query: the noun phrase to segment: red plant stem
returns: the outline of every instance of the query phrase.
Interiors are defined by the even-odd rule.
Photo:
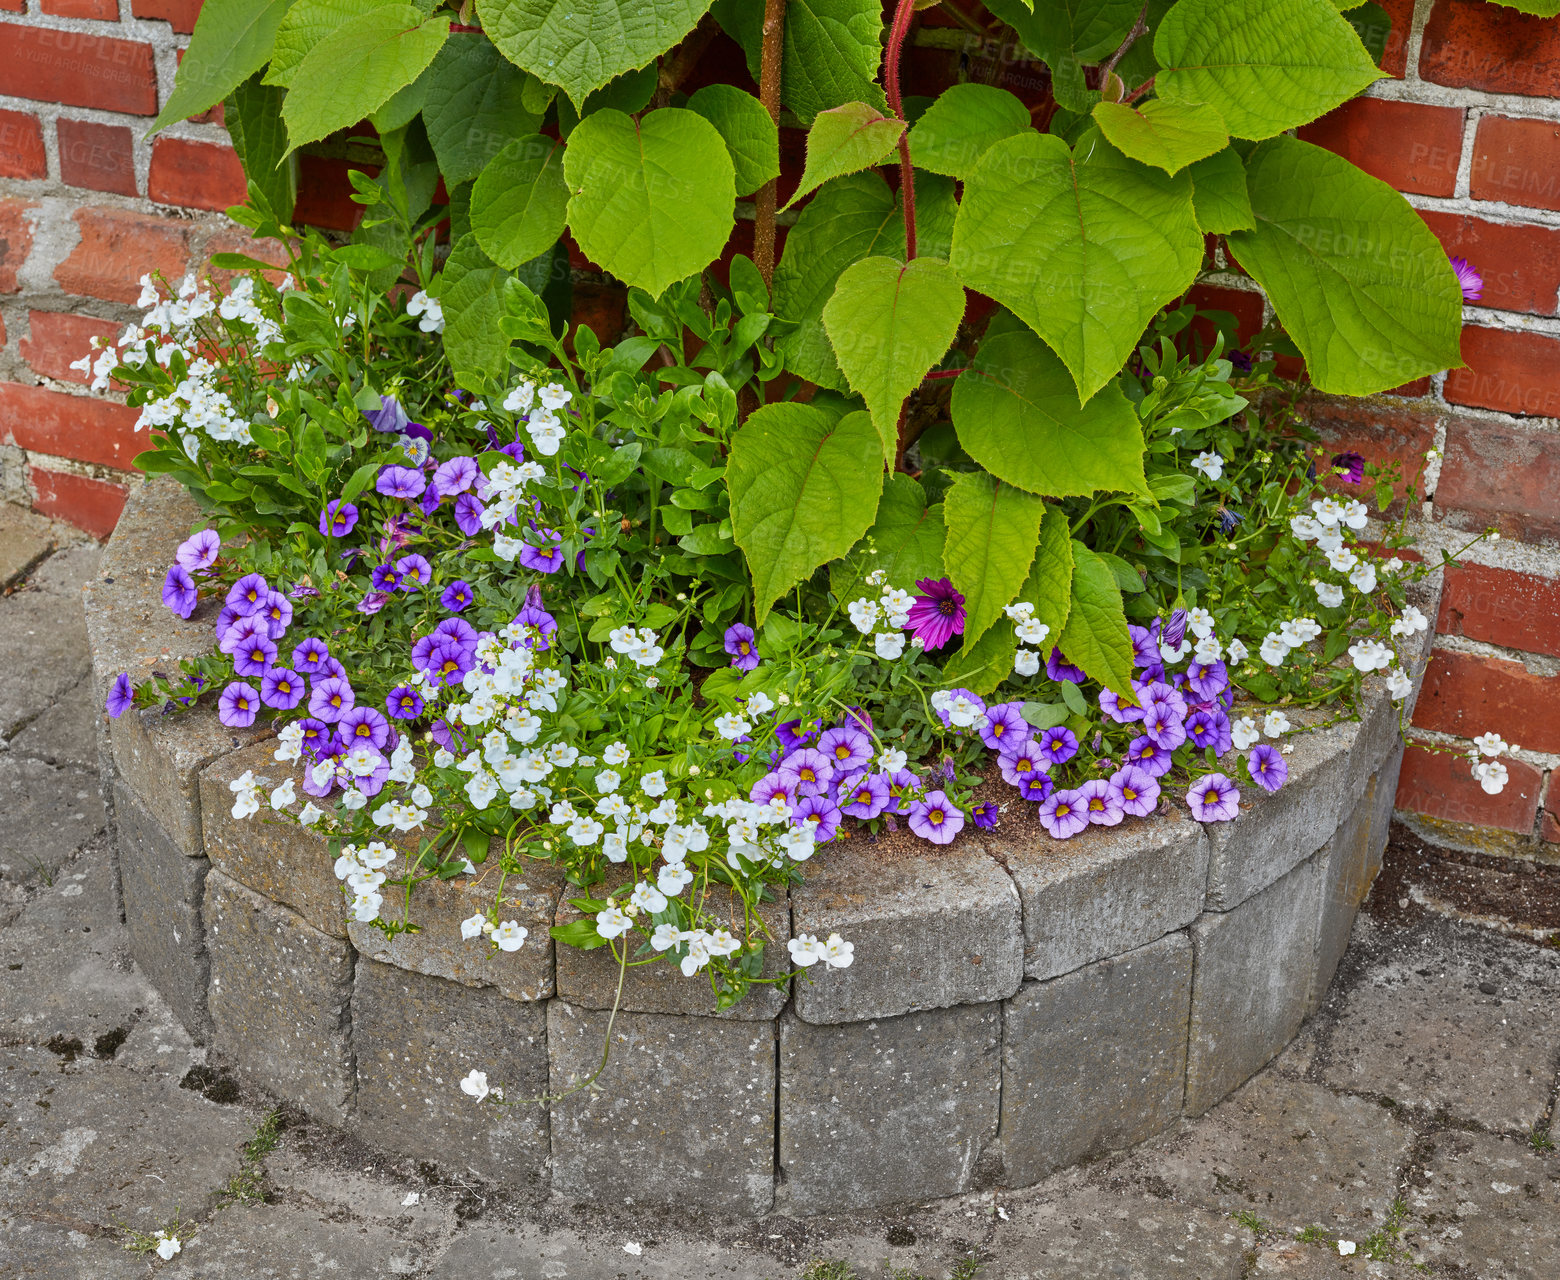
[[[930,372],[926,375],[924,380],[931,380],[952,378],[969,371],[968,367],[954,369],[942,370]]]
[[[786,0],[765,0],[765,13],[762,32],[759,102],[778,126],[783,55],[783,37]],[[761,187],[755,198],[754,261],[767,287],[771,286],[775,262],[776,226],[775,222],[778,182],[776,177]]]
[[[904,119],[900,86],[900,68],[904,45],[914,13],[914,0],[899,0],[890,30],[885,57],[885,88],[890,109],[899,119]],[[914,185],[907,130],[900,137],[898,145],[906,241],[906,261],[913,260],[917,255]]]

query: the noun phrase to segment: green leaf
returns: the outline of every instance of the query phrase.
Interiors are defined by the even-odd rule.
[[[508,59],[545,82],[561,86],[575,104],[582,105],[587,95],[628,70],[643,67],[684,38],[709,7],[709,0],[569,0],[478,0],[478,10],[485,33]]]
[[[597,949],[608,944],[606,939],[600,936],[594,917],[571,921],[564,925],[549,926],[549,936],[558,942],[585,951]]]
[[[731,85],[718,83],[704,86],[689,99],[687,107],[703,116],[713,124],[724,139],[734,164],[737,197],[749,196],[780,173],[777,127],[756,97]]]
[[[1074,562],[1070,523],[1064,510],[1060,506],[1047,505],[1041,528],[1033,565],[1018,598],[1035,605],[1035,620],[1049,628],[1049,634],[1042,648],[1046,651],[1058,644],[1071,610]]]
[[[884,572],[883,585],[910,590],[919,579],[943,577],[942,549],[945,536],[941,504],[927,505],[922,485],[905,473],[893,473],[883,489],[873,526],[848,555],[830,565],[830,588],[840,602],[848,602],[863,593],[865,578],[876,569]]]
[[[440,281],[437,295],[445,315],[444,348],[458,379],[496,378],[507,372],[510,341],[498,327],[503,313],[502,294],[507,273],[489,262],[478,246],[474,236],[467,236],[455,244]]]
[[[786,236],[784,252],[773,277],[773,300],[776,316],[799,326],[796,331],[775,345],[790,371],[807,380],[840,391],[847,387],[823,328],[822,312],[845,268],[874,253],[902,258],[905,252],[904,228],[898,200],[880,175],[874,172],[848,176],[825,185],[804,208]]]
[[[735,170],[724,140],[713,125],[695,111],[668,108],[650,112],[637,121],[617,110],[601,110],[584,119],[571,135],[564,159],[564,175],[571,194],[568,209],[569,226],[585,255],[625,283],[658,297],[668,286],[702,269],[720,254],[735,222]]]
[[[1138,0],[1044,0],[1037,4],[1019,0],[987,0],[987,8],[1012,26],[1022,42],[1042,58],[1052,73],[1052,92],[1058,103],[1068,110],[1086,113],[1099,98],[1098,92],[1087,90],[1083,75],[1083,64],[1104,62],[1123,40],[1142,8]]]
[[[298,166],[296,158],[288,154],[286,130],[281,117],[283,90],[261,84],[258,76],[252,76],[233,90],[225,105],[224,122],[247,179],[256,186],[271,209],[284,223],[290,221],[296,199]]]
[[[1322,148],[1285,136],[1260,145],[1247,160],[1247,173],[1257,228],[1228,237],[1241,266],[1265,289],[1285,329],[1303,353],[1312,382],[1322,391],[1351,395],[1372,394],[1461,364],[1462,293],[1443,249],[1413,208],[1392,188]]]
[[[1173,175],[1194,162],[1214,154],[1227,146],[1229,138],[1218,112],[1206,106],[1153,99],[1138,107],[1109,102],[1095,104],[1092,114],[1106,139],[1132,159],[1161,168]]]
[[[965,645],[972,645],[1002,616],[1002,609],[1016,598],[1030,571],[1046,506],[1040,498],[1012,487],[983,472],[957,473],[944,501],[944,517],[947,529],[943,557],[949,576],[966,601]]]
[[[263,80],[267,84],[289,88],[304,58],[313,47],[346,23],[381,6],[386,0],[298,0],[289,7],[275,34],[275,40]]]
[[[944,667],[944,678],[950,685],[966,688],[983,697],[992,693],[1013,670],[1017,642],[1011,626],[996,625],[990,628],[975,643],[966,643],[948,659]]]
[[[884,14],[880,0],[789,0],[786,7],[781,87],[782,100],[803,123],[809,125],[818,112],[852,102],[862,102],[886,110],[886,100],[877,80],[883,53]]]
[[[1391,15],[1377,3],[1366,3],[1353,8],[1346,13],[1346,19],[1355,30],[1372,61],[1377,66],[1381,65],[1391,33],[1392,23]],[[1560,12],[1560,0],[1549,0],[1555,7],[1554,12]]]
[[[1021,708],[1021,716],[1031,727],[1041,730],[1059,726],[1065,723],[1070,713],[1068,707],[1061,703],[1024,702]]]
[[[1076,715],[1087,715],[1089,709],[1078,686],[1070,681],[1060,681],[1060,689],[1064,702],[1069,710]]]
[[[547,251],[564,232],[569,194],[563,178],[564,144],[540,134],[531,134],[510,141],[478,176],[471,193],[471,230],[486,253],[501,266],[513,269]]]
[[[1109,565],[1081,543],[1074,541],[1071,604],[1068,619],[1056,643],[1068,660],[1081,668],[1091,677],[1119,695],[1134,699],[1131,686],[1133,654],[1120,592]]]
[[[804,171],[798,187],[785,207],[789,207],[827,181],[875,166],[893,150],[905,127],[901,118],[883,115],[878,109],[860,102],[853,102],[817,113],[808,133]]]
[[[1155,35],[1154,50],[1161,67],[1155,78],[1155,91],[1166,103],[1199,103],[1215,108],[1234,137],[1263,140],[1315,119],[1355,95],[1384,75],[1373,63],[1354,30],[1329,0],[1285,0],[1281,5],[1265,0],[1180,0],[1166,16]]]
[[[909,135],[912,162],[919,168],[962,180],[968,179],[982,155],[998,141],[1032,129],[1028,108],[1012,93],[982,84],[968,83],[953,85],[936,98],[916,122]]]
[[[1106,385],[1080,408],[1073,382],[1060,360],[1029,330],[1015,327],[985,338],[969,368],[955,380],[950,412],[961,444],[974,460],[1000,479],[1033,493],[1058,497],[1087,495],[1098,490],[1120,490],[1145,494],[1142,431],[1137,415],[1118,386]]]
[[[1256,226],[1247,186],[1246,171],[1239,155],[1233,148],[1229,147],[1191,165],[1189,170],[1193,183],[1193,202],[1196,219],[1201,231],[1212,234],[1226,234],[1234,231],[1251,229]]]
[[[416,79],[435,57],[448,37],[451,16],[447,11],[424,22],[421,11],[409,4],[387,4],[346,23],[309,50],[282,107],[292,149],[359,122],[398,90]]]
[[[1490,3],[1513,9],[1525,14],[1542,17],[1551,17],[1560,16],[1560,0],[1489,0]]]
[[[922,257],[905,264],[886,257],[869,257],[850,266],[843,273],[821,316],[839,365],[852,389],[864,398],[881,440],[886,466],[894,467],[898,436],[898,416],[905,399],[952,344],[964,311],[965,294],[949,265],[939,259]]]
[[[542,117],[527,111],[522,98],[527,76],[504,58],[489,40],[480,35],[458,33],[443,47],[429,69],[423,119],[447,188],[475,178],[512,137],[533,133]]]
[[[271,55],[277,31],[294,0],[211,0],[202,7],[167,101],[152,124],[152,134],[171,124],[205,112],[263,67]]]
[[[859,411],[838,418],[813,404],[777,403],[757,409],[732,438],[727,470],[733,537],[746,556],[753,582],[756,623],[762,625],[775,601],[822,565],[844,555],[873,523],[884,481],[878,439],[867,414]]]
[[[1032,327],[1063,360],[1077,385],[1080,401],[1086,400],[1120,371],[1155,312],[1190,287],[1203,257],[1203,240],[1193,216],[1190,177],[1169,176],[1130,160],[1095,134],[1084,136],[1075,152],[1058,137],[1026,133],[999,142],[987,151],[965,188],[954,230],[952,264],[966,285],[1001,301]]]

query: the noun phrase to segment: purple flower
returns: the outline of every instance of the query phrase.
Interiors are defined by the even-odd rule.
[[[438,507],[442,500],[440,496],[430,484],[418,502],[419,510],[425,515],[431,515]]]
[[[1023,776],[1018,785],[1018,790],[1023,799],[1039,804],[1045,802],[1052,794],[1055,789],[1055,783],[1051,776],[1043,771],[1038,771]]]
[[[820,844],[830,841],[837,831],[841,820],[841,811],[832,799],[824,794],[803,797],[792,813],[792,826],[810,827],[815,840]]]
[[[310,715],[328,724],[337,724],[355,705],[355,694],[349,682],[340,677],[329,677],[314,682],[310,697],[309,708]]]
[[[1038,748],[1039,754],[1053,766],[1065,763],[1076,755],[1079,747],[1078,740],[1071,730],[1061,726],[1045,729],[1041,735]]]
[[[890,814],[903,814],[908,812],[912,796],[921,788],[921,781],[918,776],[906,769],[900,769],[887,775],[890,799],[886,812]]]
[[[888,807],[890,799],[889,783],[885,775],[878,773],[857,773],[840,786],[838,793],[842,810],[845,814],[864,820],[875,818]]]
[[[426,482],[421,472],[415,468],[391,465],[380,468],[376,482],[376,491],[388,497],[409,500],[419,497],[426,487]]]
[[[450,459],[439,465],[433,476],[432,488],[440,497],[456,495],[468,491],[480,476],[480,470],[474,458],[467,456],[459,456]]]
[[[443,607],[453,612],[460,612],[470,605],[474,597],[469,584],[463,580],[456,580],[448,585],[441,595],[440,600]]]
[[[1182,608],[1178,608],[1173,611],[1169,620],[1165,624],[1161,638],[1162,646],[1174,649],[1179,648],[1185,637],[1189,616],[1186,610]]]
[[[1201,710],[1194,713],[1186,721],[1184,727],[1186,733],[1198,750],[1213,749],[1216,757],[1229,750],[1232,744],[1232,734],[1227,717],[1220,711]]]
[[[332,501],[322,510],[319,521],[319,530],[322,535],[335,538],[343,537],[350,533],[357,524],[359,516],[358,508],[354,504],[339,499]]]
[[[233,663],[235,671],[238,675],[248,677],[261,677],[275,662],[277,655],[277,649],[274,643],[265,636],[256,634],[233,651]]]
[[[381,395],[381,408],[364,411],[364,416],[374,431],[384,433],[404,433],[409,424],[409,418],[405,410],[395,397]]]
[[[1052,837],[1058,839],[1068,839],[1085,829],[1089,824],[1086,799],[1076,790],[1058,790],[1049,796],[1038,808],[1038,817]]]
[[[1185,672],[1188,689],[1200,699],[1206,701],[1214,699],[1228,687],[1229,683],[1226,665],[1221,660],[1206,664],[1193,661]]]
[[[284,634],[294,615],[294,609],[289,599],[283,593],[272,590],[267,595],[262,607],[252,616],[264,619],[267,625],[269,635],[273,640],[280,639]]]
[[[1239,349],[1231,349],[1228,357],[1234,369],[1242,373],[1250,373],[1254,362],[1249,354]]]
[[[1482,297],[1483,277],[1477,268],[1462,256],[1454,256],[1449,260],[1458,281],[1465,302],[1479,301]]]
[[[1146,736],[1140,736],[1132,741],[1126,754],[1128,762],[1156,778],[1162,776],[1173,766],[1173,749],[1167,749],[1159,746]]]
[[[432,634],[435,639],[453,643],[469,653],[474,653],[479,641],[479,635],[471,625],[461,618],[448,618],[437,624]]]
[[[1112,775],[1110,780],[1125,813],[1141,817],[1150,815],[1157,805],[1160,793],[1160,786],[1155,776],[1146,770],[1135,765],[1127,765]]]
[[[168,569],[162,591],[162,602],[176,615],[186,619],[191,616],[199,600],[199,595],[190,572],[181,565],[176,564]]]
[[[949,844],[964,826],[965,816],[941,790],[935,790],[910,805],[908,822],[913,834],[937,844]],[[923,582],[916,584],[925,590],[927,585]],[[962,631],[962,616],[959,625]]]
[[[376,591],[387,592],[397,590],[400,586],[400,573],[392,564],[380,564],[372,570],[371,579],[372,585]]]
[[[345,670],[341,663],[333,657],[327,657],[320,665],[319,671],[316,673],[318,677],[325,678],[333,677],[343,679],[347,678]]]
[[[408,592],[416,591],[429,584],[432,578],[432,567],[425,557],[414,553],[402,557],[395,563],[395,568],[400,578],[400,590]]]
[[[427,657],[426,673],[431,683],[452,686],[460,684],[465,674],[475,666],[474,659],[468,650],[449,640],[439,640],[433,646]]]
[[[1280,751],[1271,745],[1265,743],[1254,746],[1248,754],[1247,765],[1248,771],[1253,780],[1267,792],[1277,792],[1288,779],[1288,766]]]
[[[260,696],[265,706],[278,710],[291,710],[301,701],[306,691],[305,680],[295,672],[287,668],[273,666],[262,674]]]
[[[1134,723],[1142,720],[1144,715],[1142,707],[1123,703],[1117,694],[1107,688],[1102,688],[1099,694],[1098,701],[1102,711],[1107,717],[1117,723]]]
[[[725,652],[732,656],[731,666],[744,672],[753,670],[759,665],[760,659],[756,649],[756,637],[752,628],[742,623],[735,623],[725,631],[723,645]]]
[[[414,719],[423,711],[424,701],[415,690],[403,685],[392,690],[387,699],[386,708],[389,715],[398,719]]]
[[[287,594],[291,600],[300,600],[318,597],[320,593],[316,588],[302,584],[298,584],[290,588]]]
[[[303,753],[311,759],[316,760],[328,753],[334,740],[330,727],[320,720],[307,717],[295,722],[301,732],[300,747]]]
[[[963,634],[966,616],[964,596],[955,589],[949,578],[917,580],[916,586],[923,594],[917,596],[908,613],[907,627],[915,638],[921,641],[926,651],[933,651],[946,645],[954,636]]]
[[[389,602],[391,595],[389,591],[383,590],[376,590],[366,593],[356,606],[356,611],[367,616],[372,616],[378,613]]]
[[[220,555],[221,547],[220,538],[214,530],[206,529],[193,534],[178,547],[175,557],[178,564],[191,574],[200,574],[210,569]]]
[[[541,545],[534,545],[528,541],[522,543],[518,556],[519,563],[524,567],[540,573],[551,574],[558,572],[563,566],[564,558],[561,548],[561,539],[554,529],[539,529],[535,531],[544,541]]]
[[[803,747],[788,755],[780,767],[780,775],[803,796],[819,794],[826,789],[835,774],[831,759],[820,750]]]
[[[1076,794],[1082,797],[1089,823],[1101,825],[1117,825],[1122,821],[1125,811],[1121,795],[1106,779],[1096,778],[1084,782],[1077,790]]]
[[[382,750],[386,747],[390,731],[388,721],[377,710],[367,706],[355,706],[339,720],[338,730],[349,750],[366,741],[376,749]]]
[[[1009,744],[1027,740],[1031,735],[1031,728],[1021,715],[1022,703],[1017,700],[1004,703],[987,705],[985,712],[986,722],[979,730],[982,740],[988,748],[1000,751]]]
[[[1156,618],[1149,628],[1129,624],[1128,630],[1134,652],[1134,667],[1147,667],[1156,665],[1161,661],[1158,645],[1158,635],[1161,625]]]
[[[754,783],[750,790],[750,799],[754,804],[767,805],[778,798],[788,807],[794,808],[800,797],[796,794],[795,785],[783,778],[778,771],[771,771]]]
[[[534,629],[538,635],[536,640],[527,639],[526,647],[546,652],[550,647],[549,639],[557,630],[557,624],[553,615],[542,607],[540,589],[533,585],[528,589],[524,605],[513,620],[517,625]]]
[[[1195,820],[1202,822],[1229,821],[1238,816],[1239,791],[1229,779],[1221,774],[1215,772],[1196,781],[1187,793],[1186,800]]]
[[[1021,786],[1030,775],[1048,770],[1050,763],[1031,738],[1006,744],[999,753],[998,762],[1005,781],[1014,786]]]
[[[1058,648],[1053,647],[1047,659],[1046,671],[1049,678],[1056,681],[1065,681],[1077,684],[1083,684],[1088,677],[1083,669],[1069,662]]]
[[[799,719],[782,723],[776,727],[776,736],[783,750],[789,753],[813,739],[822,729],[822,719],[816,719],[806,722]]]
[[[253,724],[262,702],[252,687],[245,683],[233,682],[226,687],[219,698],[219,718],[224,727],[247,727]]]
[[[269,585],[264,577],[257,573],[251,573],[239,579],[230,589],[226,598],[226,604],[233,608],[238,615],[246,617],[260,610],[270,591]]]
[[[1158,679],[1146,682],[1135,682],[1134,686],[1146,711],[1151,703],[1157,703],[1170,707],[1177,718],[1184,718],[1188,711],[1187,702],[1179,691],[1171,685]]]
[[[1345,482],[1354,485],[1359,485],[1363,482],[1365,459],[1358,451],[1346,451],[1332,457],[1331,464],[1334,473]]]
[[[121,672],[116,678],[111,687],[105,702],[105,708],[109,715],[116,719],[133,705],[134,691],[127,672]]]
[[[301,673],[307,675],[317,674],[330,655],[327,645],[323,641],[312,638],[306,638],[295,647],[292,654],[292,665]]]
[[[872,761],[872,740],[859,730],[852,727],[842,727],[827,730],[820,736],[817,749],[828,757],[837,775],[843,776],[861,769]]]
[[[970,811],[970,817],[977,829],[990,829],[997,825],[999,814],[998,805],[992,801],[981,801],[974,804]]]
[[[457,526],[466,537],[475,537],[482,529],[481,519],[485,505],[471,493],[463,493],[457,496],[454,508],[454,517]]]
[[[1146,736],[1157,745],[1168,751],[1172,751],[1186,741],[1186,730],[1181,719],[1169,703],[1161,701],[1146,701],[1143,726]]]

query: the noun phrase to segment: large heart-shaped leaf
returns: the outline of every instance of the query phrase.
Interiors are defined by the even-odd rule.
[[[818,112],[853,102],[863,102],[884,110],[887,102],[877,80],[883,53],[884,12],[880,0],[789,0],[786,6],[781,91],[783,102],[808,126]]]
[[[1265,289],[1285,329],[1303,352],[1311,380],[1324,391],[1354,396],[1375,393],[1460,364],[1462,293],[1442,247],[1412,207],[1391,187],[1320,147],[1286,137],[1262,143],[1247,160],[1248,183],[1257,228],[1232,234],[1228,241],[1241,266]]]
[[[951,264],[967,285],[1002,302],[1031,326],[1064,361],[1084,402],[1118,373],[1156,311],[1191,286],[1202,258],[1203,240],[1193,214],[1191,179],[1185,174],[1170,176],[1129,159],[1090,130],[1072,151],[1059,137],[1029,133],[1009,138],[989,148],[966,185],[955,227]]]
[[[1229,132],[1239,138],[1266,139],[1319,117],[1384,76],[1364,48],[1356,32],[1328,0],[1179,0],[1164,18],[1155,36],[1154,51],[1161,67],[1155,78],[1155,92],[1168,103],[1203,103],[1217,110]]]
[[[470,218],[472,230],[485,252],[500,266],[514,269],[550,248],[565,231],[568,194],[563,175],[563,144],[538,133],[514,139],[499,152],[478,177],[471,192]]]
[[[903,120],[893,116],[886,116],[876,108],[858,101],[819,112],[807,134],[804,170],[798,188],[787,203],[788,207],[827,181],[875,166],[893,150],[905,128]]]
[[[736,179],[736,194],[740,197],[751,194],[780,173],[777,127],[756,97],[732,85],[716,83],[704,86],[689,99],[687,107],[708,119],[724,138],[734,164]]]
[[[456,33],[440,52],[429,70],[422,116],[445,182],[450,189],[477,176],[512,137],[531,133],[541,124],[541,117],[528,111],[522,99],[527,76],[501,55],[489,40],[479,35]]]
[[[285,87],[290,86],[304,58],[313,47],[344,24],[381,6],[386,0],[297,0],[288,9],[277,29],[263,83]]]
[[[1066,623],[1055,642],[1069,661],[1118,695],[1135,700],[1131,686],[1133,653],[1124,613],[1121,593],[1109,564],[1080,542],[1072,542],[1071,603]]]
[[[752,578],[757,622],[763,623],[775,601],[819,567],[847,553],[873,523],[884,479],[877,436],[867,414],[859,411],[839,417],[816,405],[777,403],[757,409],[733,437],[726,471],[733,536],[747,560]]]
[[[1052,73],[1052,92],[1058,103],[1070,111],[1087,112],[1100,95],[1087,89],[1083,74],[1083,64],[1103,62],[1122,41],[1143,7],[1138,0],[1042,0],[1038,3],[1028,3],[1024,0],[988,0],[986,7],[1014,28],[1023,44],[1040,56]]]
[[[590,93],[626,71],[642,67],[683,39],[711,4],[708,0],[527,0],[477,0],[484,31],[506,58],[544,82],[560,86],[578,107]]]
[[[942,504],[927,505],[923,486],[905,473],[892,473],[884,486],[875,521],[864,537],[848,555],[830,565],[830,588],[841,602],[848,602],[864,592],[874,594],[881,588],[867,586],[865,581],[869,574],[882,570],[882,585],[910,590],[918,579],[943,577],[942,549],[945,535]]]
[[[1089,494],[1101,489],[1146,493],[1141,426],[1134,410],[1117,385],[1106,386],[1080,407],[1073,381],[1059,359],[1028,329],[1013,327],[986,337],[968,370],[955,381],[950,411],[961,444],[974,460],[1004,481],[1033,493],[1059,497]]]
[[[581,249],[593,261],[625,283],[659,296],[668,286],[702,269],[719,256],[734,225],[735,170],[724,140],[712,124],[695,111],[669,108],[650,112],[637,121],[618,110],[606,109],[589,114],[571,133],[564,159],[564,176],[571,193],[567,221]]]
[[[1035,620],[1049,628],[1048,643],[1057,644],[1071,611],[1074,559],[1070,523],[1066,513],[1061,507],[1048,505],[1041,528],[1034,563],[1018,598],[1035,606]]]
[[[210,109],[266,64],[272,53],[279,27],[295,0],[208,0],[202,7],[167,101],[153,123],[151,133]]]
[[[1112,102],[1101,102],[1093,107],[1093,118],[1109,141],[1130,158],[1161,168],[1173,175],[1194,162],[1211,155],[1227,146],[1229,137],[1217,110],[1199,104],[1167,102],[1161,99],[1153,99],[1138,107]]]
[[[899,411],[908,395],[951,346],[964,310],[964,290],[947,263],[935,258],[916,258],[907,264],[885,257],[869,257],[850,266],[843,273],[821,316],[841,369],[852,389],[863,396],[881,439],[885,461],[891,468],[895,460]]]
[[[911,130],[909,139],[912,161],[919,168],[963,180],[971,174],[982,155],[996,142],[1031,129],[1032,124],[1028,108],[1012,93],[976,82],[950,86],[930,104]]]
[[[258,76],[252,76],[233,90],[225,105],[224,122],[247,179],[259,189],[267,203],[284,223],[290,220],[296,198],[298,168],[297,157],[288,154],[286,131],[281,114],[283,90],[262,84]]]
[[[946,533],[943,557],[949,576],[966,601],[965,646],[972,645],[1002,616],[1002,609],[1016,598],[1031,569],[1045,508],[1042,499],[1004,483],[984,471],[958,473],[943,502]]]
[[[1232,148],[1226,148],[1188,167],[1194,185],[1193,198],[1195,216],[1200,229],[1211,234],[1224,234],[1238,230],[1249,230],[1255,225],[1247,185],[1245,168],[1238,153]]]

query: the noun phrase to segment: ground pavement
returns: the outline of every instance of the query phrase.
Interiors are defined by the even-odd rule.
[[[1286,1053],[1221,1106],[1147,1144],[1018,1192],[984,1193],[893,1212],[807,1220],[775,1216],[755,1224],[701,1223],[691,1209],[637,1217],[608,1205],[561,1202],[522,1208],[466,1172],[385,1157],[248,1089],[188,1037],[132,962],[117,909],[98,770],[79,586],[93,573],[97,549],[13,509],[0,513],[0,785],[0,1276],[7,1280],[112,1280],[156,1274],[238,1280],[379,1280],[847,1280],[889,1276],[997,1280],[1211,1280],[1434,1275],[1479,1280],[1556,1280],[1560,1275],[1560,1158],[1552,1142],[1560,1037],[1560,868],[1437,852],[1401,829],[1325,1006]],[[127,1240],[168,1226],[177,1213],[184,1250],[169,1262],[124,1250]]]

